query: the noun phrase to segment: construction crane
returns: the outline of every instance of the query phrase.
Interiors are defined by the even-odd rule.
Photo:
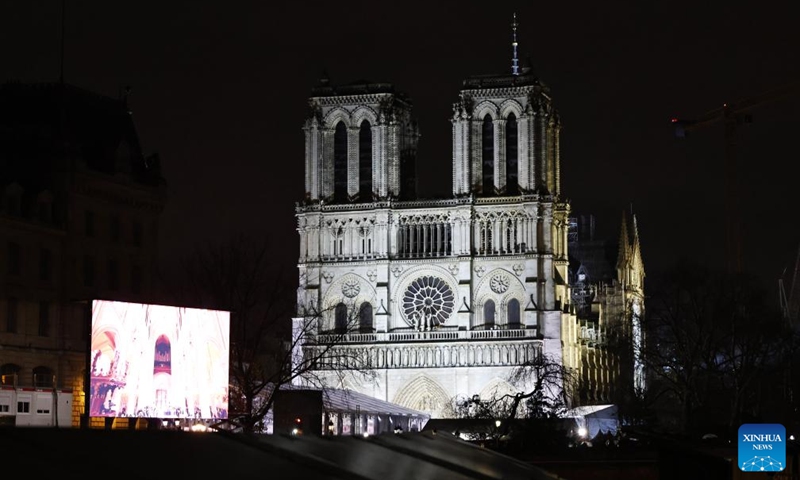
[[[729,273],[742,273],[742,243],[738,172],[736,154],[736,147],[737,127],[742,124],[752,123],[751,111],[763,105],[785,99],[800,92],[800,82],[794,82],[733,103],[724,103],[722,107],[710,111],[693,120],[686,120],[678,118],[671,119],[677,137],[684,138],[692,131],[698,130],[722,122],[724,126],[725,153],[725,192],[726,224],[725,229],[726,251],[726,265]]]
[[[798,253],[795,262],[793,271],[791,273],[791,280],[788,295],[784,284],[784,280],[788,266],[779,280],[779,293],[780,307],[784,318],[789,326],[793,326],[800,318],[800,248],[798,248]]]

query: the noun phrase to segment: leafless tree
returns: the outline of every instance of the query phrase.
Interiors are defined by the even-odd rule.
[[[541,354],[514,369],[507,380],[514,386],[527,386],[515,393],[498,394],[490,398],[482,399],[477,395],[467,398],[458,398],[453,400],[453,408],[456,418],[497,419],[506,424],[508,420],[520,418],[536,419],[557,418],[570,407],[574,391],[577,385],[577,377],[574,371],[562,364],[559,360],[546,355]]]
[[[266,418],[273,408],[277,390],[302,380],[306,384],[319,384],[317,370],[328,365],[337,365],[341,374],[366,371],[362,357],[345,348],[339,348],[348,334],[358,327],[358,316],[349,311],[344,327],[320,336],[320,325],[331,312],[305,310],[298,315],[295,303],[296,282],[282,269],[276,268],[269,241],[238,236],[224,243],[200,248],[182,260],[183,279],[179,294],[187,304],[231,311],[231,353],[230,358],[229,427],[247,433],[264,431]],[[298,357],[301,343],[313,343]]]
[[[678,430],[686,432],[703,423],[726,424],[730,428],[738,424],[745,413],[757,415],[767,395],[759,397],[770,382],[764,380],[772,373],[785,368],[788,358],[784,331],[777,311],[765,304],[763,292],[757,288],[754,280],[746,275],[730,275],[710,271],[694,264],[679,264],[662,279],[651,299],[647,324],[647,339],[643,356],[650,379],[648,387],[650,396],[661,396],[661,407],[665,411],[674,405],[680,409],[675,423]]]

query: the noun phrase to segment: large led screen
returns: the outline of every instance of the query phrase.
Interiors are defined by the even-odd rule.
[[[229,348],[230,313],[225,311],[95,300],[92,305],[91,368],[90,416],[115,417],[227,419],[228,401]]]

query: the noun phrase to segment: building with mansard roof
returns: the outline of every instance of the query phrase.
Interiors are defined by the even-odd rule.
[[[312,91],[305,130],[305,198],[295,208],[300,246],[295,334],[305,333],[309,316],[317,320],[295,360],[318,358],[313,377],[333,387],[347,388],[438,417],[447,416],[454,401],[479,395],[484,399],[531,389],[533,380],[512,384],[509,376],[520,366],[542,356],[572,369],[584,368],[584,350],[598,346],[581,338],[581,325],[571,297],[568,244],[570,205],[562,192],[561,121],[549,88],[527,69],[519,69],[515,59],[511,73],[468,77],[455,99],[452,115],[452,198],[437,200],[418,199],[415,190],[415,161],[419,132],[410,100],[387,84],[359,83],[335,87],[325,80]],[[602,392],[613,376],[607,363],[586,364],[585,368],[599,371],[587,376],[599,382],[593,387]],[[367,378],[345,374],[356,358],[373,373]]]
[[[88,350],[90,299],[107,298],[129,301],[149,300],[154,290],[159,217],[165,205],[165,187],[157,156],[144,156],[126,98],[110,98],[66,84],[36,84],[8,83],[0,86],[0,387],[56,388],[74,391],[75,422],[84,405],[82,396]]]

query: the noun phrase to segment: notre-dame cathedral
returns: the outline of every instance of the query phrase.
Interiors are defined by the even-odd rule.
[[[549,88],[528,70],[517,66],[515,38],[511,73],[467,78],[455,99],[452,115],[452,199],[430,200],[415,197],[415,167],[418,130],[410,101],[390,84],[361,83],[336,86],[324,81],[311,92],[309,115],[305,124],[305,199],[295,208],[300,242],[297,330],[311,312],[320,315],[314,332],[303,347],[307,352],[337,335],[330,352],[331,362],[319,362],[315,377],[328,381],[331,387],[347,388],[439,417],[446,416],[455,398],[486,398],[525,390],[532,385],[513,385],[508,378],[517,367],[542,357],[574,369],[581,381],[571,397],[574,404],[612,403],[617,385],[641,382],[642,371],[635,354],[623,362],[605,347],[605,339],[612,331],[624,331],[641,340],[644,273],[635,222],[624,220],[617,257],[606,276],[591,262],[572,257],[568,248],[580,240],[562,190],[561,121]],[[362,358],[375,374],[367,379],[337,375],[336,358]]]

